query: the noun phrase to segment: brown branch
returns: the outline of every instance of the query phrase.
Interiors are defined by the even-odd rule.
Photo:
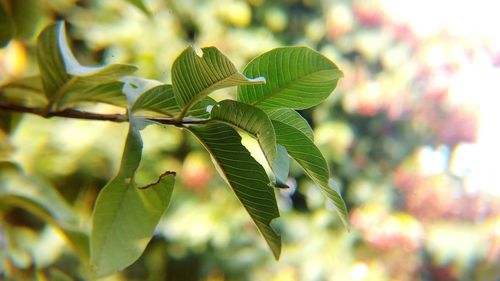
[[[89,120],[120,122],[128,122],[129,120],[127,114],[102,114],[72,109],[68,109],[57,111],[44,112],[46,111],[42,108],[35,108],[6,103],[0,101],[0,110],[14,112],[35,114],[44,117],[44,118],[59,117]],[[169,117],[140,116],[139,116],[136,117],[142,118],[162,124],[173,125],[181,127],[186,124],[202,124],[206,123],[207,119],[187,119],[179,120]]]

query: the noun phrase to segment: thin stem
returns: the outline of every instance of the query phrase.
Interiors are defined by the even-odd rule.
[[[45,118],[58,117],[89,120],[120,122],[128,122],[129,120],[127,114],[102,114],[72,109],[68,109],[56,111],[45,112],[45,108],[34,108],[0,102],[0,110],[13,112],[28,113],[37,115]],[[171,117],[140,116],[136,117],[142,118],[162,124],[178,126],[181,127],[188,124],[203,124],[207,122],[207,119],[189,119],[177,120]]]

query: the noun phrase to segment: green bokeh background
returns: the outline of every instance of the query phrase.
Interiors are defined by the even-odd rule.
[[[170,69],[175,57],[187,46],[217,46],[241,71],[249,60],[270,49],[285,45],[305,45],[319,51],[337,63],[344,74],[332,96],[316,108],[300,112],[314,128],[315,141],[325,155],[349,208],[352,227],[349,232],[344,229],[332,206],[294,163],[289,181],[290,189],[276,191],[282,216],[277,226],[282,234],[283,248],[281,259],[276,262],[249,217],[215,170],[208,155],[187,132],[175,128],[150,126],[143,131],[144,154],[138,179],[146,184],[166,170],[178,171],[171,204],[143,256],[128,269],[105,280],[385,280],[500,280],[500,193],[493,177],[484,177],[494,160],[484,161],[485,120],[481,110],[476,91],[492,90],[481,86],[485,80],[464,81],[471,66],[486,63],[497,78],[500,61],[500,44],[487,36],[433,21],[432,12],[406,18],[397,1],[292,0],[280,1],[250,0],[197,1],[149,0],[141,1],[109,0],[14,0],[0,2],[11,15],[17,29],[15,38],[0,50],[0,82],[38,73],[33,47],[36,36],[45,25],[58,19],[65,19],[75,55],[82,64],[129,63],[139,66],[138,76],[171,83]],[[126,124],[38,117],[0,112],[0,159],[15,163],[35,181],[54,186],[79,214],[82,227],[88,229],[92,205],[98,192],[117,171],[127,128]],[[0,279],[10,275],[22,280],[84,280],[81,264],[59,234],[37,217],[20,208],[9,208],[3,207],[0,229]],[[115,113],[123,110],[107,105],[87,105],[84,109],[106,113]],[[234,97],[234,89],[215,91],[215,99]]]

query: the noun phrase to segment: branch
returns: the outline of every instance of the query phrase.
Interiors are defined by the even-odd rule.
[[[89,120],[120,122],[128,122],[129,120],[127,114],[102,114],[72,109],[67,109],[56,111],[45,112],[44,108],[35,108],[6,103],[0,101],[0,110],[13,112],[28,113],[37,115],[45,118],[58,117]],[[179,120],[169,117],[140,116],[137,116],[162,124],[173,125],[181,127],[186,124],[203,124],[207,122],[207,119],[187,119]]]

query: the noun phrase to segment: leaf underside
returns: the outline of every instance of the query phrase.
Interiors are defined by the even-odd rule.
[[[327,163],[320,151],[312,141],[304,134],[293,127],[278,121],[272,121],[275,129],[278,143],[284,146],[287,150],[289,154],[304,170],[309,177],[318,185],[328,198],[332,200],[341,220],[347,228],[348,226],[347,216],[348,218],[347,208],[340,194],[329,186],[329,171]]]
[[[187,111],[191,106],[213,91],[222,88],[246,84],[258,84],[266,82],[262,79],[250,79],[239,73],[231,61],[220,52],[217,48],[213,47],[202,48],[202,56],[199,56],[192,47],[187,47],[174,62],[172,68],[172,82],[177,101],[183,111]]]
[[[172,85],[163,84],[152,88],[148,90],[139,96],[135,102],[132,108],[133,112],[145,111],[149,111],[158,113],[170,116],[174,116],[180,112],[180,108],[175,99]]]
[[[145,112],[152,112],[173,117],[177,115],[181,112],[181,109],[177,102],[172,85],[163,84],[158,86],[154,87],[140,95],[135,102],[132,108],[132,112],[136,113]],[[193,105],[193,106],[186,114],[187,117],[207,118],[211,115],[207,111],[207,106],[215,106],[218,102],[207,96],[201,100]]]
[[[271,167],[276,158],[277,153],[276,138],[272,124],[265,112],[255,107],[232,100],[223,100],[211,110],[211,120],[223,122],[235,127],[242,129],[249,133],[256,138],[268,162]]]
[[[59,23],[50,25],[44,29],[38,38],[36,51],[43,90],[51,109],[59,109],[75,105],[80,102],[101,102],[124,106],[125,100],[120,90],[121,84],[116,80],[123,76],[128,75],[137,70],[135,66],[120,64],[114,64],[98,67],[81,66],[76,60],[67,45],[64,23],[59,21]]]
[[[188,128],[200,141],[205,147],[213,158],[216,164],[222,173],[223,177],[230,186],[251,217],[273,253],[276,259],[279,258],[281,250],[281,237],[269,226],[272,220],[279,217],[279,213],[274,192],[270,185],[267,175],[263,167],[255,160],[241,143],[241,138],[235,130],[229,126],[224,124],[209,124],[202,126],[194,126]]]
[[[289,187],[285,184],[288,178],[289,173],[290,161],[288,153],[285,147],[281,145],[277,144],[277,156],[275,161],[274,161],[272,169],[275,175],[275,186],[281,188],[287,188]]]
[[[95,276],[99,277],[111,274],[128,266],[140,257],[151,237],[162,215],[168,207],[174,183],[175,172],[168,172],[161,176],[159,180],[143,189],[137,188],[134,182],[134,176],[140,162],[142,150],[142,143],[139,133],[131,125],[127,138],[121,165],[118,175],[101,190],[95,204],[90,244],[91,262]]]

